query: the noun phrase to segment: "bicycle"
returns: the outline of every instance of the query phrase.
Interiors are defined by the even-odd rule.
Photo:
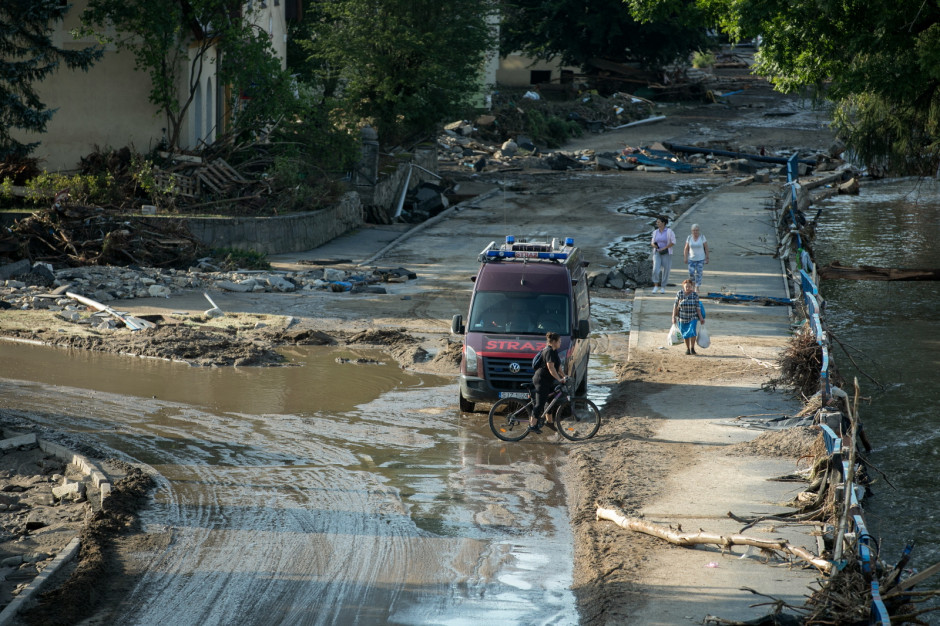
[[[564,437],[572,441],[588,440],[598,432],[600,425],[600,414],[596,405],[585,397],[571,397],[566,383],[556,385],[550,400],[545,409],[544,414],[549,414],[554,410],[554,424],[557,431]],[[528,402],[520,398],[502,398],[493,405],[489,413],[489,425],[495,436],[504,441],[514,442],[522,440],[530,432],[529,420],[535,406],[533,394],[534,384],[524,384],[528,395]],[[544,425],[544,418],[540,417],[538,421],[539,426]]]

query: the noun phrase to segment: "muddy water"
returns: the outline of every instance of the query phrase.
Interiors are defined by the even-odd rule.
[[[872,496],[864,501],[870,531],[877,540],[883,560],[895,564],[908,540],[916,542],[912,566],[920,570],[940,560],[940,503],[937,498],[937,476],[940,471],[940,397],[937,329],[940,324],[940,288],[936,281],[878,281],[822,280],[821,291],[828,301],[827,320],[839,343],[834,349],[836,362],[847,380],[858,379],[863,398],[858,409],[874,449],[868,459],[877,469]],[[848,266],[864,265],[905,268],[940,268],[940,181],[928,179],[896,179],[865,183],[859,196],[838,196],[821,203],[815,251],[821,265],[837,260]],[[936,577],[925,588],[937,588]]]
[[[533,435],[523,443],[505,444],[491,436],[483,416],[461,417],[456,409],[452,380],[404,372],[383,355],[318,348],[287,353],[297,367],[204,369],[158,361],[4,343],[0,375],[0,397],[6,410],[68,433],[106,453],[151,466],[162,478],[152,506],[143,515],[150,532],[171,531],[174,540],[166,551],[155,556],[147,575],[128,600],[119,624],[296,624],[369,623],[432,624],[513,623],[576,624],[572,582],[572,549],[563,487],[552,469],[564,446]],[[372,358],[386,363],[363,365],[337,363],[337,359]]]

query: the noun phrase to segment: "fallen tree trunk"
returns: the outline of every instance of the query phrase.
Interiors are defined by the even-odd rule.
[[[864,265],[859,267],[843,266],[836,261],[826,266],[817,268],[818,276],[823,279],[839,279],[885,281],[933,281],[940,280],[940,269],[925,269],[887,268]]]
[[[825,573],[829,573],[832,567],[830,562],[813,554],[807,550],[781,539],[771,540],[756,538],[738,534],[730,535],[722,535],[701,531],[693,533],[686,533],[636,518],[626,517],[619,509],[602,506],[598,504],[595,518],[609,520],[626,529],[650,535],[684,547],[706,544],[718,545],[727,549],[734,545],[754,546],[768,551],[787,553],[805,561]]]
[[[722,156],[734,158],[745,158],[759,162],[765,162],[777,164],[787,164],[788,158],[738,152],[695,146],[689,146],[664,142],[664,145],[669,151],[696,154],[709,154],[717,156]],[[806,159],[799,159],[798,162],[810,165],[817,165],[816,160]]]

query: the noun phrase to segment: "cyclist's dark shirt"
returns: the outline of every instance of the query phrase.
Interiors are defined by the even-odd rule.
[[[548,344],[543,349],[543,365],[533,374],[533,384],[538,388],[547,388],[551,389],[555,381],[548,369],[548,362],[554,362],[556,371],[561,374],[561,363],[557,351]]]

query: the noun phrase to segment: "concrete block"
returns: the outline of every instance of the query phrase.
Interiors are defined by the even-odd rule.
[[[65,482],[63,485],[53,488],[52,492],[55,497],[59,499],[82,497],[85,493],[85,487],[84,483],[72,482]]]
[[[0,441],[0,450],[4,451],[4,452],[15,449],[21,446],[37,445],[37,436],[33,433],[12,437]]]

